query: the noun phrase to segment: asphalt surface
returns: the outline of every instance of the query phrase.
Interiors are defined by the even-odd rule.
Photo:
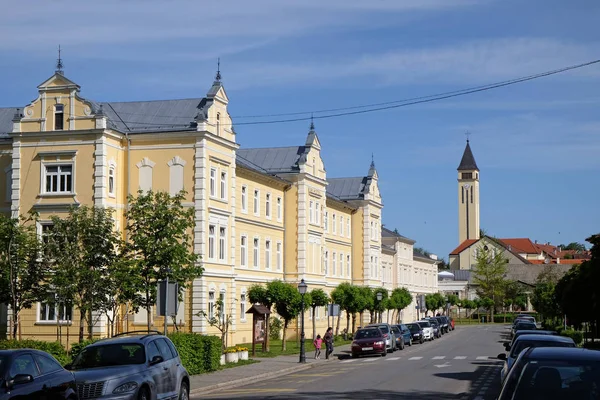
[[[346,353],[336,353],[334,359],[310,369],[245,386],[225,389],[192,397],[192,399],[305,399],[321,398],[336,399],[389,399],[440,400],[456,399],[463,400],[494,400],[499,392],[499,374],[502,363],[495,358],[502,352],[507,327],[502,325],[461,326],[438,339],[391,353],[384,357],[375,356],[353,359]]]

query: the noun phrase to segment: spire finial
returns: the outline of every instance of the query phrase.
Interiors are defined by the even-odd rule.
[[[58,57],[56,67],[56,73],[63,74],[63,65],[61,55],[61,47],[59,43],[58,50]]]
[[[310,131],[314,131],[315,129],[314,122],[314,118],[312,112],[311,114],[311,118]]]
[[[218,59],[218,66],[216,75],[215,80],[218,82],[220,82],[222,77],[221,78],[220,67],[220,56]]]
[[[467,139],[466,140],[468,144],[469,142],[469,138],[471,134],[468,130],[467,132],[466,130],[465,135]]]

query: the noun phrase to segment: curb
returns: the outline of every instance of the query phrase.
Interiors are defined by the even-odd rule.
[[[194,389],[190,391],[190,395],[211,392],[226,387],[228,388],[240,386],[250,383],[255,383],[259,380],[264,380],[289,374],[313,368],[321,363],[312,363],[301,366],[296,366],[276,371],[263,373],[249,377],[232,380],[225,382],[206,386]]]

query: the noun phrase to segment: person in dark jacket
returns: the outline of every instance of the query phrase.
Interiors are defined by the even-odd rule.
[[[326,332],[323,338],[324,341],[326,345],[326,359],[329,359],[329,357],[333,352],[334,347],[333,346],[334,340],[332,327],[329,327]]]

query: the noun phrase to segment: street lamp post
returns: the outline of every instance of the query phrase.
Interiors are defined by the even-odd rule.
[[[383,297],[382,292],[377,292],[376,297],[378,301],[378,309],[380,305]],[[381,313],[379,316],[379,323],[381,323]],[[375,322],[377,323],[378,321],[376,320]]]
[[[304,320],[304,296],[307,291],[307,285],[303,278],[298,285],[298,290],[301,295],[301,331],[300,350],[299,363],[306,363],[305,344]]]

